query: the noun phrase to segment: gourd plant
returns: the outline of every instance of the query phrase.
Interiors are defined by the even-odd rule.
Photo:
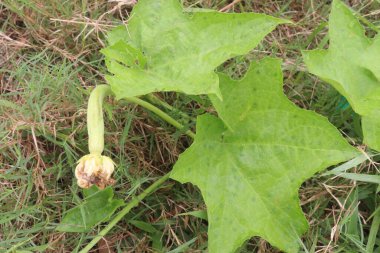
[[[157,189],[170,177],[182,183],[189,182],[199,187],[207,207],[208,223],[208,251],[212,253],[235,252],[244,241],[254,236],[260,236],[276,247],[286,252],[299,252],[299,237],[307,230],[308,225],[300,207],[298,189],[305,180],[333,165],[361,156],[361,152],[350,145],[335,127],[325,118],[312,111],[302,109],[293,104],[283,93],[281,60],[273,58],[266,58],[252,63],[242,80],[234,80],[222,73],[215,73],[215,68],[231,57],[247,53],[278,25],[291,22],[261,14],[248,13],[228,14],[209,10],[189,9],[184,10],[177,0],[141,0],[134,8],[127,27],[120,26],[108,33],[108,46],[102,50],[109,73],[106,78],[109,85],[99,85],[92,91],[88,106],[89,155],[80,159],[75,173],[79,186],[86,188],[84,192],[86,198],[83,204],[69,211],[57,229],[69,232],[84,232],[101,222],[108,220],[117,208],[125,206],[109,223],[81,252],[87,252],[120,220],[145,197]],[[112,160],[101,155],[104,144],[104,132],[102,103],[106,94],[140,105],[156,114],[194,139],[192,145],[180,155],[171,172],[161,178],[129,203],[113,198],[111,173],[115,170]],[[362,115],[365,141],[372,148],[380,150],[380,137],[378,119],[380,108],[380,36],[372,39],[366,37],[359,22],[351,11],[338,0],[334,0],[330,20],[330,50],[303,51],[306,63],[310,71],[330,83],[348,99],[355,111]],[[197,118],[195,134],[157,107],[139,97],[150,93],[164,91],[180,92],[191,95],[207,94],[218,115],[206,113]]]

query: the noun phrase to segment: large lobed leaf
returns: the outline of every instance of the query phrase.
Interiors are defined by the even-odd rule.
[[[313,112],[300,109],[288,100],[282,91],[282,79],[281,64],[279,60],[268,58],[259,63],[253,63],[245,77],[239,81],[234,81],[224,75],[220,75],[220,84],[223,102],[215,96],[211,98],[222,120],[210,115],[200,116],[197,121],[197,132],[194,143],[180,156],[170,177],[183,183],[190,182],[198,186],[202,193],[207,207],[209,226],[209,253],[232,253],[246,240],[253,236],[259,236],[285,252],[298,252],[298,237],[307,230],[307,222],[303,215],[298,198],[298,189],[303,182],[317,172],[327,167],[349,159],[357,155],[358,151],[349,145],[334,126],[323,117]]]
[[[335,87],[348,100],[355,112],[362,116],[362,123],[364,138],[364,142],[372,148],[380,151],[380,34],[373,38],[369,38],[365,36],[365,31],[358,20],[347,6],[338,0],[333,1],[329,22],[329,32],[330,44],[328,50],[303,51],[304,60],[310,72],[318,76]]]
[[[218,77],[214,69],[229,58],[247,53],[253,48],[270,32],[279,24],[290,22],[262,14],[248,13],[233,14],[221,13],[212,10],[185,12],[178,0],[140,0],[133,10],[127,27],[119,27],[109,33],[108,38],[110,46],[102,50],[106,58],[108,69],[112,74],[105,77],[118,98],[142,95],[157,91],[178,91],[190,94],[220,94],[218,86]]]

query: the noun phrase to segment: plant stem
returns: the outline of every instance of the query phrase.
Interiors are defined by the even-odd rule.
[[[167,122],[175,127],[180,130],[183,130],[185,127],[180,123],[161,110],[155,106],[143,100],[136,97],[127,97],[129,98],[125,98],[125,100],[139,105],[149,110],[157,115]],[[185,134],[194,139],[195,137],[195,132],[194,134],[191,130],[187,130],[185,133]]]
[[[85,248],[84,248],[78,253],[86,253],[94,247],[97,242],[103,238],[124,216],[129,213],[130,210],[135,207],[146,197],[157,190],[169,177],[170,176],[170,172],[169,172],[151,185],[139,195],[131,200],[113,219],[113,220],[109,222],[109,224],[96,235]]]
[[[88,141],[89,146],[89,150],[91,154],[99,154],[99,155],[103,152],[104,146],[104,130],[103,107],[103,100],[107,95],[111,94],[111,88],[107,85],[99,85],[91,92],[88,103],[87,116],[87,124],[89,140]]]
[[[378,230],[379,230],[380,222],[380,211],[378,207],[378,209],[374,211],[376,212],[372,221],[372,222],[366,248],[366,252],[369,253],[373,253],[374,247],[376,242]]]
[[[144,96],[148,101],[152,103],[163,107],[178,114],[185,119],[188,120],[194,121],[194,119],[185,113],[172,106],[165,101],[161,99],[155,95],[151,93],[152,94],[146,94],[148,95]]]

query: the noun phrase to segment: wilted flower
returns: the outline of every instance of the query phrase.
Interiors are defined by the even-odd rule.
[[[75,170],[75,175],[77,179],[77,184],[82,188],[88,188],[95,184],[102,189],[109,185],[115,183],[111,176],[114,170],[114,163],[109,157],[98,154],[90,154],[84,156],[79,160]]]
[[[114,170],[114,163],[109,157],[101,155],[104,149],[104,126],[103,111],[102,107],[104,98],[112,92],[108,85],[98,85],[91,93],[88,103],[87,112],[87,126],[89,139],[88,143],[90,154],[84,156],[79,160],[75,170],[75,176],[77,179],[77,184],[82,188],[88,188],[95,184],[102,189],[114,183],[114,181],[111,177]]]

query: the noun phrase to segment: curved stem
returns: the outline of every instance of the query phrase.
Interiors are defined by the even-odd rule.
[[[194,119],[185,113],[181,111],[169,104],[165,101],[161,99],[155,95],[151,93],[144,96],[148,101],[152,103],[163,107],[178,114],[182,117],[187,120],[195,121]]]
[[[139,105],[149,110],[157,115],[167,122],[175,127],[180,130],[184,130],[184,126],[180,123],[161,110],[155,106],[141,99],[134,97],[127,97],[129,98],[124,98],[125,100]],[[195,137],[195,132],[194,134],[191,130],[187,130],[185,133],[185,134],[194,139]]]
[[[157,190],[170,176],[170,172],[169,172],[154,183],[151,185],[139,195],[132,199],[109,223],[106,227],[99,232],[97,236],[94,237],[86,247],[82,249],[79,253],[86,253],[90,250],[91,250],[93,246],[109,232],[125,215],[129,213],[130,210],[138,205],[143,199]]]
[[[106,85],[99,85],[91,92],[88,104],[87,119],[89,138],[89,145],[90,153],[102,153],[104,146],[104,125],[103,112],[102,107],[104,98],[112,92],[110,86]],[[139,105],[149,110],[157,115],[167,122],[175,127],[180,130],[182,130],[186,127],[180,123],[164,112],[155,106],[150,103],[136,97],[127,97],[129,98],[124,98],[125,100]],[[196,134],[191,131],[192,130],[188,130],[184,133],[193,139],[194,139]]]
[[[89,141],[88,139],[89,151],[92,154],[99,154],[99,155],[103,152],[104,148],[104,130],[103,107],[103,101],[105,97],[111,93],[111,88],[107,85],[99,85],[91,92],[88,103],[87,116],[87,125],[88,133]]]

